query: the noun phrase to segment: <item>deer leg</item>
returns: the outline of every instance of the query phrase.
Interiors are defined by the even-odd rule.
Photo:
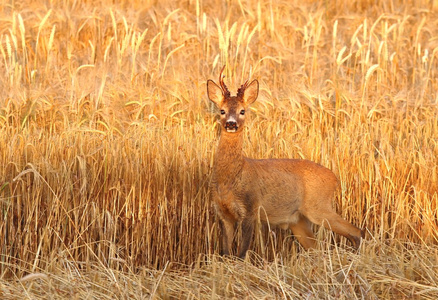
[[[247,218],[242,221],[241,226],[241,243],[238,257],[239,256],[240,258],[244,258],[248,249],[250,246],[253,237],[253,233],[255,224],[254,220],[250,218]]]
[[[357,249],[360,245],[361,240],[364,236],[364,232],[344,219],[335,212],[330,210],[331,211],[323,211],[325,212],[318,211],[317,213],[307,216],[312,222],[319,225],[322,225],[326,228],[349,239],[355,249]]]
[[[227,219],[221,219],[222,239],[222,249],[220,254],[222,255],[226,255],[227,256],[231,254],[233,240],[234,232],[234,222],[231,221]]]
[[[314,248],[315,246],[315,239],[314,234],[312,230],[311,223],[308,218],[301,214],[297,222],[290,225],[290,229],[291,229],[293,234],[295,237],[303,247],[305,249]]]

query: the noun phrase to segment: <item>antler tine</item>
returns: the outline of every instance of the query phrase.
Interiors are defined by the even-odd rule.
[[[226,98],[229,97],[230,97],[230,92],[224,82],[223,79],[225,76],[223,74],[224,68],[225,70],[225,65],[224,65],[220,73],[219,78],[219,83],[223,92],[223,93]]]

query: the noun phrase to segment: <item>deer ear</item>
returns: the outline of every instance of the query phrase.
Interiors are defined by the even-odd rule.
[[[245,105],[249,105],[253,103],[257,99],[258,95],[259,88],[259,84],[257,80],[253,80],[247,87],[244,92],[243,100],[245,104]]]
[[[208,80],[207,83],[207,92],[209,100],[216,104],[218,106],[220,106],[223,101],[223,94],[222,90],[216,83],[211,80]]]

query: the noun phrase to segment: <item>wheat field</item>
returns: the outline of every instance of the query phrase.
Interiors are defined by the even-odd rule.
[[[273,1],[265,0],[213,1],[190,0],[186,1],[0,0],[0,299],[438,299],[438,1],[413,0],[385,1]],[[244,150],[247,156],[257,158],[306,158],[332,169],[341,181],[335,208],[344,217],[367,232],[359,251],[353,251],[345,239],[317,227],[318,249],[304,252],[290,232],[258,224],[251,251],[245,261],[218,256],[220,231],[208,191],[219,132],[217,113],[206,97],[206,80],[216,80],[222,66],[226,64],[225,81],[233,92],[249,77],[260,80],[260,94],[248,117]]]

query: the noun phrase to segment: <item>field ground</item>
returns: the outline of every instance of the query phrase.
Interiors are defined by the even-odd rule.
[[[0,299],[171,299],[175,298],[326,299],[438,299],[438,1],[267,1],[95,1],[91,0],[13,1],[0,0],[0,259]],[[352,251],[345,239],[317,227],[318,249],[304,252],[289,232],[258,225],[249,257],[244,261],[217,256],[219,232],[209,196],[211,170],[219,132],[214,108],[206,98],[206,79],[217,79],[221,66],[227,65],[225,81],[233,92],[248,77],[259,79],[261,93],[248,118],[245,145],[246,155],[257,158],[307,158],[333,169],[341,182],[335,208],[348,220],[367,231],[366,238],[358,252]]]

